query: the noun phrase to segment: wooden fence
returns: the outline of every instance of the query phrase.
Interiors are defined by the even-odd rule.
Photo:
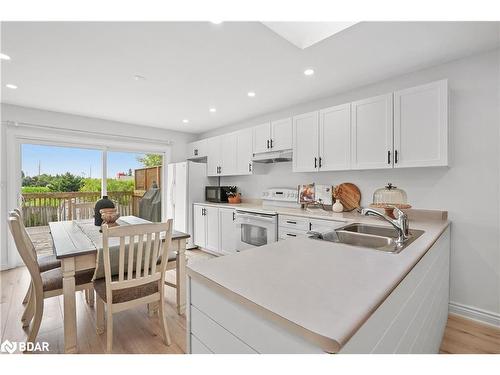
[[[51,221],[73,220],[73,205],[76,203],[91,202],[95,202],[100,199],[100,192],[46,192],[42,193],[22,193],[23,199],[22,208],[25,227],[38,226],[46,226]],[[132,215],[136,214],[134,207],[134,202],[137,198],[133,192],[108,192],[108,196],[115,204],[121,216]]]

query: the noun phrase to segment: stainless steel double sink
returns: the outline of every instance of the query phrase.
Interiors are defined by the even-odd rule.
[[[310,238],[360,247],[369,248],[391,253],[399,253],[425,232],[421,230],[410,230],[408,239],[402,244],[397,243],[398,232],[391,227],[364,224],[362,223],[352,223],[330,232],[318,233],[313,234]]]

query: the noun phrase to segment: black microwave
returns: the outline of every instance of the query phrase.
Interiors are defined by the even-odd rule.
[[[224,202],[228,202],[228,196],[232,193],[237,193],[237,186],[205,186],[205,200],[209,202],[220,203]]]

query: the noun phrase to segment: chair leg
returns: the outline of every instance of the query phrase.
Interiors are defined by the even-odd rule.
[[[167,346],[171,346],[171,340],[166,320],[165,311],[165,307],[164,292],[162,287],[161,290],[161,294],[159,306],[159,314],[158,314],[160,322],[160,326],[162,331],[164,342]]]
[[[44,301],[43,294],[39,295],[41,296],[36,296],[36,294],[33,295],[35,301],[34,316],[33,324],[32,325],[28,335],[27,342],[31,342],[34,343],[35,341],[40,327],[43,314],[44,305]]]
[[[30,284],[25,296],[22,302],[23,305],[27,304],[29,301],[30,295],[31,297],[32,288],[32,284],[30,281]]]
[[[100,335],[104,333],[105,325],[105,310],[104,306],[105,304],[103,300],[97,295],[96,298],[96,328],[96,333]]]
[[[35,311],[35,298],[33,289],[30,286],[29,292],[30,290],[30,295],[28,299],[28,303],[23,314],[21,320],[22,324],[22,328],[29,327],[30,323],[33,318]]]
[[[89,287],[91,288],[85,289],[85,295],[86,303],[91,307],[95,306],[94,305],[94,292],[93,288]]]
[[[108,353],[112,353],[113,335],[113,318],[112,314],[111,307],[108,303],[106,314],[107,312],[106,321],[106,325],[107,341],[106,345]]]

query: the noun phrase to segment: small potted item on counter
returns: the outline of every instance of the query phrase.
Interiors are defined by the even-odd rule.
[[[233,204],[237,204],[241,203],[241,194],[239,193],[234,192],[230,192],[229,194],[228,192],[228,203]]]

